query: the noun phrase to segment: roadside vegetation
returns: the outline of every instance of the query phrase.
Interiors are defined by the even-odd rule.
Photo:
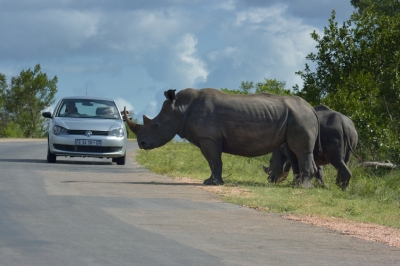
[[[335,185],[336,171],[331,165],[324,168],[325,179],[328,187],[324,188],[317,186],[313,189],[306,189],[292,188],[291,182],[293,178],[290,174],[287,180],[279,184],[268,183],[267,176],[262,169],[262,165],[268,166],[270,155],[251,158],[223,154],[223,177],[226,185],[217,187],[217,191],[225,201],[269,212],[287,214],[298,214],[313,215],[324,218],[343,218],[359,222],[368,222],[393,227],[400,228],[400,172],[396,170],[373,169],[358,167],[357,158],[351,161],[350,168],[353,173],[348,190],[343,191]],[[173,141],[162,147],[150,151],[139,150],[135,158],[140,164],[157,173],[174,177],[183,177],[202,181],[210,177],[210,169],[205,159],[197,147],[185,141],[183,142]]]
[[[47,136],[48,121],[42,117],[42,112],[55,103],[55,96],[58,91],[57,86],[58,79],[55,75],[51,80],[46,73],[42,73],[40,64],[38,64],[32,69],[22,70],[18,76],[11,77],[11,82],[7,84],[7,78],[4,74],[0,73],[0,138],[43,138]],[[136,138],[135,134],[127,127],[128,134],[128,138]],[[136,123],[138,121],[133,118]]]
[[[57,85],[58,79],[56,75],[51,79],[48,78],[46,73],[42,73],[40,64],[37,64],[34,69],[22,70],[19,75],[11,78],[10,84],[7,84],[6,76],[0,72],[0,137],[9,138],[42,138],[47,129],[47,123],[40,113],[55,102],[55,95],[57,92]]]

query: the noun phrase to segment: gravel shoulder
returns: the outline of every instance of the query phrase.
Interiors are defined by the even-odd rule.
[[[325,218],[309,215],[282,215],[281,217],[294,221],[329,229],[340,233],[340,234],[349,236],[372,242],[379,242],[394,247],[400,248],[400,229],[374,224],[351,221],[346,219],[334,217]],[[204,186],[201,181],[198,181],[198,187],[217,194],[220,195],[236,194],[247,191],[241,191],[242,189],[235,187],[231,187],[215,186],[217,187]],[[187,178],[178,178],[182,182],[195,183],[197,182]],[[262,209],[256,209],[259,211],[266,211]]]

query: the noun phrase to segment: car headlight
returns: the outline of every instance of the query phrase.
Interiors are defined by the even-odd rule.
[[[110,136],[114,136],[122,138],[123,136],[124,138],[124,132],[123,128],[119,127],[121,128],[118,128],[110,130],[108,135]]]
[[[55,135],[68,134],[68,130],[67,129],[57,125],[56,124],[53,128],[53,132]]]

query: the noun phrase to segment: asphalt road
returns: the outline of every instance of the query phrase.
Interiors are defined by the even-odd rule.
[[[153,174],[136,163],[132,156],[137,147],[136,142],[129,142],[129,155],[125,166],[119,166],[107,159],[97,159],[57,157],[57,164],[50,164],[46,162],[47,140],[0,140],[0,266],[15,265],[154,265],[400,265],[400,249],[373,242],[368,242],[347,236],[325,229],[284,219],[275,214],[264,213],[238,206],[221,202],[217,196],[191,184],[178,182],[168,177]]]

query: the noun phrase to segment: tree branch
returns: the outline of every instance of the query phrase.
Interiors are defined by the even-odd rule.
[[[379,168],[394,169],[399,169],[400,167],[400,165],[394,164],[390,162],[378,162],[368,161],[360,164],[357,166],[368,167],[375,167],[375,169]]]

